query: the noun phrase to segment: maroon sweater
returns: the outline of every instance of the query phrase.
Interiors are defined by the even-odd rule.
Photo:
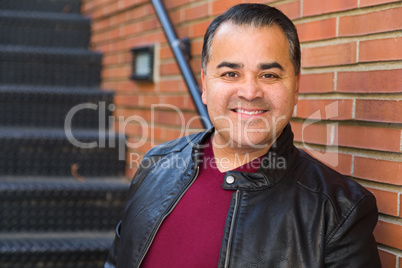
[[[231,197],[234,191],[223,190],[222,185],[225,173],[221,173],[216,166],[211,142],[210,141],[204,150],[203,162],[201,162],[199,175],[195,181],[183,196],[170,215],[166,217],[157,233],[153,242],[140,267],[144,268],[175,267],[175,268],[202,267],[217,267],[227,213],[230,205]],[[252,165],[247,164],[235,169],[240,171],[255,172],[257,169],[254,164],[262,159],[262,157],[254,160]]]

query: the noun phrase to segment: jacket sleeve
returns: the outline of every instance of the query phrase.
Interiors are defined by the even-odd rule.
[[[121,220],[116,227],[115,236],[112,246],[110,250],[106,261],[104,265],[104,268],[115,268],[116,266],[116,258],[118,254],[119,244],[120,236],[120,232]]]
[[[364,267],[377,268],[381,266],[376,243],[373,234],[373,230],[377,222],[378,214],[375,197],[371,196],[365,196],[357,205],[353,207],[343,222],[341,222],[331,236],[329,237],[325,247],[325,267],[336,268],[352,267],[355,268]]]
[[[120,249],[119,251],[120,244],[121,226],[125,217],[128,204],[131,200],[141,185],[144,179],[145,179],[150,167],[160,159],[160,155],[155,157],[150,156],[152,152],[152,148],[151,150],[147,152],[144,156],[138,169],[133,178],[128,192],[126,206],[124,210],[123,220],[119,222],[116,228],[114,241],[110,250],[106,261],[103,268],[113,268],[117,267],[117,261],[119,257]]]

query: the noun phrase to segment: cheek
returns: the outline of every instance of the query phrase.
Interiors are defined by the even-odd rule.
[[[219,84],[215,84],[215,85],[210,87],[209,89],[207,98],[209,105],[213,104],[213,108],[216,110],[225,109],[227,108],[228,102],[230,99],[230,90],[227,88],[223,86],[219,86]]]
[[[275,93],[270,94],[269,99],[273,109],[280,113],[283,113],[284,111],[293,110],[294,102],[295,98],[294,94],[292,94],[290,90],[282,90],[284,89],[280,90]]]

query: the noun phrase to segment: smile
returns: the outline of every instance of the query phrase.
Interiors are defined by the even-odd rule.
[[[239,109],[235,109],[232,111],[239,113],[250,115],[256,115],[261,114],[267,111],[265,110],[249,110]]]

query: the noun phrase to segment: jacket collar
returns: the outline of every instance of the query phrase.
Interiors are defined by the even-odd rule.
[[[235,171],[230,171],[226,172],[224,181],[223,182],[223,188],[229,190],[234,190],[241,189],[246,190],[268,188],[279,182],[294,165],[294,161],[297,159],[298,151],[293,144],[293,135],[290,124],[288,124],[268,152],[262,161],[260,168],[254,173]],[[211,136],[214,131],[213,127],[199,136],[193,147],[193,156],[195,156],[197,161],[199,160],[199,152],[203,145]],[[226,179],[229,175],[234,178],[234,182],[229,184]]]

